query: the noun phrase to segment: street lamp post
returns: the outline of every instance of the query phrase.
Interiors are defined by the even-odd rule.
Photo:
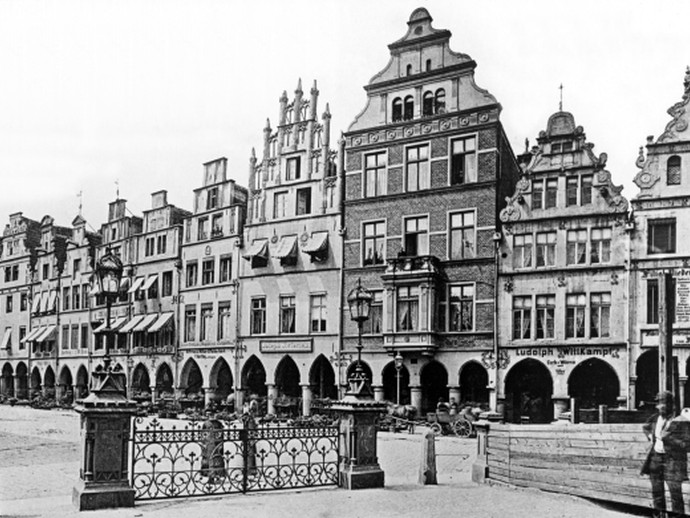
[[[370,308],[373,297],[371,293],[361,286],[361,279],[358,279],[356,287],[349,293],[347,298],[351,319],[357,323],[358,327],[357,358],[357,362],[355,370],[348,381],[350,386],[348,392],[352,395],[358,397],[371,397],[371,392],[368,380],[361,363],[362,339],[362,331],[364,322],[369,319]]]
[[[106,298],[106,327],[102,330],[105,337],[105,350],[103,360],[104,368],[107,370],[111,362],[110,353],[110,343],[112,336],[112,330],[110,326],[111,320],[111,307],[113,299],[119,295],[120,283],[123,271],[123,266],[121,260],[108,248],[97,264],[96,273],[100,293]]]
[[[401,372],[403,365],[403,357],[398,350],[394,358],[394,363],[396,371],[396,404],[400,406],[400,386]]]

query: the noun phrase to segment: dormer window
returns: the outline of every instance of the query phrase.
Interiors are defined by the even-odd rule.
[[[567,141],[565,142],[556,142],[551,144],[551,153],[555,154],[560,153],[569,152],[573,150],[573,141]]]
[[[300,158],[302,158],[298,156],[296,157],[288,158],[286,168],[286,177],[288,181],[298,180],[301,176],[301,167]]]
[[[394,99],[392,106],[392,122],[398,122],[402,120],[403,106],[402,99],[398,97]]]
[[[208,190],[207,197],[207,210],[215,209],[218,205],[218,187],[213,188]]]
[[[409,120],[413,119],[414,115],[414,101],[413,96],[407,96],[404,101],[404,105],[403,120]]]
[[[681,185],[681,158],[678,156],[673,156],[668,159],[667,164],[667,185]]]

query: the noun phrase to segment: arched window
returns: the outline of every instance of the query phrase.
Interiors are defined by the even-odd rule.
[[[409,120],[413,119],[414,115],[414,101],[413,96],[407,96],[404,101],[404,107],[403,120]]]
[[[406,75],[409,76],[412,74],[412,65],[410,64],[409,63],[406,67]]]
[[[445,113],[445,90],[441,88],[436,91],[435,96],[435,105],[434,112],[437,114],[441,114]]]
[[[434,97],[431,91],[424,92],[423,98],[422,115],[425,116],[429,116],[433,115],[434,111]]]
[[[432,64],[431,59],[427,59],[426,62],[425,69],[427,72],[431,71]]]
[[[392,109],[392,121],[395,122],[402,120],[403,106],[402,99],[398,97],[393,100]]]
[[[681,158],[678,156],[673,156],[668,159],[667,164],[667,185],[681,185]]]

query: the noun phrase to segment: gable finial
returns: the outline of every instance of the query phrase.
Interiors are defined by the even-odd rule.
[[[559,87],[560,92],[559,111],[562,111],[563,109],[563,84],[561,83]]]

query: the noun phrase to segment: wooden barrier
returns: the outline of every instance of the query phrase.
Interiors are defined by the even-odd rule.
[[[481,422],[475,423],[478,434],[478,456],[473,469],[473,480],[481,482],[487,479],[525,487],[532,487],[555,492],[649,508],[651,504],[651,485],[648,477],[639,475],[650,445],[643,433],[640,424],[586,424],[522,425]],[[686,513],[690,514],[690,498],[686,497]],[[690,485],[686,481],[683,492],[687,496]]]

